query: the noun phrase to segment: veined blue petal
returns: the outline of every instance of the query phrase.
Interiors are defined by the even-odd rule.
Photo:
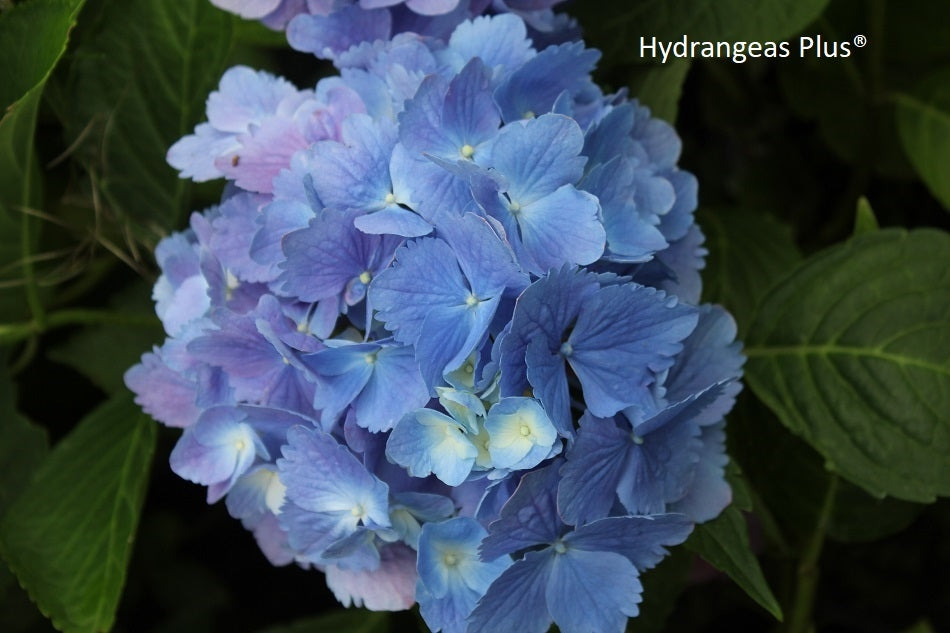
[[[612,551],[620,554],[630,561],[640,572],[650,569],[660,562],[667,554],[665,547],[678,545],[686,540],[693,528],[693,523],[683,514],[662,514],[653,516],[634,516],[607,518],[592,522],[565,536],[564,540],[572,550],[591,551]]]
[[[517,212],[513,212],[526,258],[522,263],[531,273],[540,274],[567,264],[590,264],[600,258],[606,245],[606,232],[598,217],[600,208],[597,199],[591,194],[577,190],[572,184],[565,184],[548,195],[529,204],[522,204]]]
[[[499,519],[489,525],[489,536],[484,539],[481,548],[482,557],[487,560],[533,546],[553,543],[566,528],[557,513],[557,491],[560,463],[555,463],[541,469],[529,472],[523,476],[516,490],[502,508]]]
[[[581,419],[581,426],[572,447],[566,453],[566,462],[561,471],[562,478],[558,488],[558,509],[567,523],[578,525],[607,516],[615,502],[618,482],[627,466],[629,454],[633,445],[630,431],[619,428],[612,419],[596,419],[586,413]]]
[[[670,505],[670,511],[686,514],[693,522],[702,523],[716,518],[732,502],[732,491],[723,473],[729,458],[725,452],[725,443],[724,422],[712,425],[703,427],[701,437],[702,447],[699,452],[699,461],[696,467],[695,475],[685,496]]]
[[[601,633],[621,633],[626,629],[627,618],[638,615],[638,605],[641,600],[642,587],[637,570],[632,563],[620,554],[610,551],[587,551],[574,548],[566,541],[566,551],[558,554],[556,545],[550,564],[550,573],[545,593],[546,602],[552,618],[563,633],[586,633],[590,631]]]
[[[423,333],[423,323],[430,310],[438,306],[464,306],[468,295],[467,285],[457,264],[453,251],[444,241],[433,238],[425,238],[407,243],[396,252],[394,265],[380,274],[372,283],[369,293],[378,318],[386,323],[398,341],[409,344],[415,344]]]
[[[551,353],[556,352],[560,344],[563,332],[576,318],[581,306],[599,290],[596,275],[565,266],[532,283],[518,298],[511,323],[510,331],[499,342],[501,379],[501,395],[521,396],[529,386],[525,360],[529,344],[533,341],[542,339],[547,342]],[[545,408],[558,424],[559,419],[549,406]]]
[[[307,228],[292,232],[283,239],[283,247],[287,260],[280,265],[284,271],[279,280],[283,282],[282,290],[306,302],[313,302],[341,295],[355,278],[367,284],[380,268],[386,265],[401,240],[394,237],[368,235],[354,227],[353,222],[361,214],[354,210],[343,212],[326,209],[320,216],[311,220]]]
[[[377,354],[372,373],[361,394],[355,399],[354,408],[357,423],[373,432],[380,432],[389,430],[408,412],[425,405],[429,398],[428,389],[423,379],[411,348],[401,346],[389,345],[382,347]]]
[[[481,165],[492,167],[508,180],[507,193],[512,201],[523,207],[550,194],[565,184],[573,184],[579,181],[587,159],[579,154],[583,146],[583,134],[574,119],[561,115],[547,114],[525,122],[506,125],[498,134],[492,145],[489,159],[476,161]]]
[[[312,168],[313,185],[323,203],[328,207],[346,209],[353,208],[368,212],[380,209],[387,205],[386,196],[393,192],[388,165],[398,136],[395,125],[384,120],[373,120],[367,115],[355,112],[344,121],[342,131],[342,142],[332,141],[319,141],[313,149]]]
[[[572,95],[596,90],[590,78],[590,74],[600,56],[600,51],[584,48],[583,42],[573,42],[547,48],[529,60],[507,77],[494,93],[506,122],[537,116],[551,111],[553,105],[562,92],[568,90]]]
[[[699,307],[699,319],[696,329],[683,342],[683,348],[669,372],[664,383],[669,400],[676,401],[703,390],[713,384],[741,376],[745,358],[741,351],[741,343],[736,341],[736,324],[731,315],[719,306],[704,305]],[[703,426],[716,423],[732,408],[736,396],[741,389],[741,383],[736,380],[724,387],[719,399],[705,409],[697,418],[697,423]]]
[[[538,552],[528,552],[523,559],[514,563],[493,582],[469,617],[469,633],[546,633],[552,622],[545,596],[553,562],[553,554],[550,549]]]
[[[654,380],[654,374],[672,366],[674,355],[682,349],[681,341],[695,328],[698,317],[695,309],[673,301],[655,290],[631,284],[604,287],[583,305],[566,344],[565,356],[580,381],[588,409],[597,417],[609,417],[630,405],[640,405],[652,398],[647,388]]]

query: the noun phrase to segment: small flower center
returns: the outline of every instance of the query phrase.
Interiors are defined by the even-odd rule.
[[[361,283],[365,285],[369,283],[372,279],[372,273],[367,270],[361,273],[358,278]]]
[[[464,144],[460,149],[460,153],[464,158],[469,159],[472,157],[475,151],[475,148],[469,144]]]
[[[563,554],[567,551],[567,547],[565,543],[559,538],[553,545],[554,551],[558,554]]]
[[[361,517],[365,514],[365,510],[361,504],[357,504],[351,508],[350,512],[353,517]]]
[[[633,435],[632,433],[632,440],[634,444],[638,445],[642,445],[644,442],[644,438],[634,433]]]
[[[531,435],[531,431],[530,427],[526,424],[522,423],[519,428],[519,431],[522,437],[527,437]]]
[[[364,361],[369,365],[374,365],[377,361],[377,352],[373,352],[371,353],[367,353],[364,357]]]
[[[455,567],[459,561],[457,556],[453,553],[444,554],[443,561],[446,567]]]
[[[573,352],[573,346],[568,342],[564,342],[560,347],[560,354],[565,357],[571,356]]]
[[[234,442],[234,446],[236,450],[236,451],[241,452],[246,448],[246,443],[243,439],[239,439]]]
[[[523,119],[534,119],[536,115],[533,111],[529,110],[523,113]]]
[[[467,307],[475,307],[479,303],[479,299],[471,292],[466,299],[465,302]]]
[[[385,195],[384,201],[386,205],[391,205],[395,203],[396,202],[396,198],[394,194],[390,192]]]
[[[517,201],[511,200],[508,204],[508,209],[511,213],[516,214],[521,211],[521,205]]]

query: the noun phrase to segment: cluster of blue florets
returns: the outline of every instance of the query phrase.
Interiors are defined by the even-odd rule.
[[[571,40],[538,50],[519,8],[543,23],[552,1],[494,3],[492,14],[470,19],[475,4],[451,0],[218,2],[257,9],[256,18],[281,10],[293,45],[331,58],[341,72],[304,91],[265,72],[239,67],[228,70],[207,103],[207,120],[169,149],[168,160],[185,178],[229,180],[221,204],[192,216],[190,229],[162,240],[155,253],[162,272],[153,292],[168,338],[125,375],[141,406],[159,421],[184,430],[169,460],[176,474],[208,487],[208,502],[220,501],[254,534],[268,560],[319,568],[339,601],[379,610],[407,609],[416,602],[432,631],[545,632],[553,621],[563,631],[622,631],[640,600],[639,575],[729,503],[723,417],[735,401],[743,360],[731,317],[717,306],[699,305],[703,236],[693,220],[697,187],[694,177],[676,166],[681,145],[673,129],[623,94],[604,95],[590,77],[599,53]],[[439,28],[411,30],[407,14],[420,9],[449,8],[445,16],[423,16]]]

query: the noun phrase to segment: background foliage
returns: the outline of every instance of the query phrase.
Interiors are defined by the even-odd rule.
[[[928,0],[636,0],[622,4],[577,1],[563,5],[583,25],[589,45],[605,50],[598,77],[609,88],[627,87],[681,132],[684,165],[701,181],[700,224],[708,237],[704,300],[721,302],[734,313],[747,348],[746,389],[728,424],[735,504],[646,577],[643,613],[629,628],[636,631],[716,631],[739,626],[756,630],[915,631],[950,630],[950,505],[950,176],[950,4]],[[216,10],[207,0],[1,0],[0,10],[0,539],[0,631],[256,631],[277,632],[411,630],[422,626],[416,615],[339,611],[318,573],[269,567],[246,532],[220,507],[206,507],[202,490],[174,477],[165,463],[176,435],[142,415],[121,383],[122,372],[163,335],[148,294],[157,272],[150,251],[160,237],[183,226],[189,211],[215,203],[222,184],[191,185],[164,163],[165,149],[203,118],[204,100],[227,66],[244,62],[309,85],[331,69],[286,48],[281,35]],[[869,43],[845,58],[650,63],[640,57],[639,38],[791,42],[794,53],[799,34],[842,42],[863,34]]]

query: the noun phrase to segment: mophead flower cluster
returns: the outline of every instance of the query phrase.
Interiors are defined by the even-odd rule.
[[[544,632],[553,621],[563,631],[622,631],[640,601],[639,575],[731,501],[724,475],[724,415],[733,405],[743,360],[731,317],[719,307],[699,304],[703,236],[693,220],[697,188],[694,176],[677,168],[680,145],[674,130],[623,94],[604,95],[590,76],[600,54],[575,41],[536,48],[523,17],[508,10],[470,19],[474,4],[453,1],[259,2],[259,10],[299,9],[288,31],[295,46],[331,56],[340,72],[305,91],[266,73],[238,66],[227,71],[207,102],[207,120],[169,149],[168,160],[185,178],[229,180],[221,204],[191,217],[191,228],[162,240],[155,253],[162,272],[153,292],[168,338],[125,375],[141,406],[160,422],[184,430],[169,460],[177,475],[208,487],[208,502],[223,500],[274,564],[295,563],[321,570],[339,601],[379,610],[406,609],[416,602],[433,632]],[[411,10],[450,9],[433,31],[404,28]],[[552,2],[509,2],[503,7],[547,12]],[[303,9],[325,4],[334,9],[316,17]]]

